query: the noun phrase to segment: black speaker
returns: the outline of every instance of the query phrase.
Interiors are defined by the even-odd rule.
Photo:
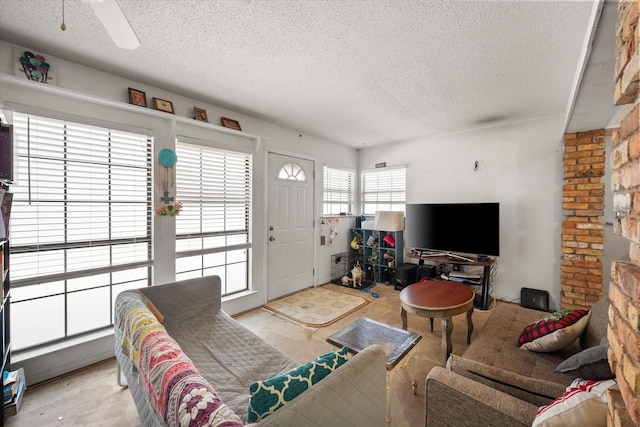
[[[417,280],[417,264],[403,264],[395,268],[395,280],[394,287],[396,290],[401,289],[416,282]]]
[[[437,269],[435,265],[428,265],[424,264],[426,265],[420,265],[418,268],[417,275],[417,279],[419,280],[423,278],[433,278],[437,276]]]
[[[542,311],[549,311],[549,294],[547,291],[534,289],[530,288],[521,288],[521,299],[520,297],[522,307],[534,309]]]

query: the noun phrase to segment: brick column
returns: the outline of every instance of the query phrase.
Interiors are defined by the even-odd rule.
[[[636,424],[640,424],[640,125],[640,107],[636,106],[622,122],[620,128],[614,132],[613,139],[614,146],[611,161],[613,171],[612,184],[614,191],[614,208],[616,215],[614,231],[630,241],[629,260],[612,262],[612,281],[609,292],[611,302],[608,335],[610,345],[609,352],[609,363],[616,376],[620,390],[620,395],[611,394],[612,403],[620,406],[617,396],[621,396],[629,415]],[[619,419],[624,412],[615,412],[610,414],[611,425],[622,425]]]
[[[609,392],[608,426],[640,425],[640,124],[640,108],[637,104],[628,116],[624,118],[613,135],[613,150],[611,158],[612,174],[612,185],[614,192],[614,208],[616,215],[614,231],[630,241],[629,260],[620,260],[612,263],[612,281],[609,292],[611,303],[609,314],[608,336],[609,344],[609,363],[616,376],[620,392]],[[637,1],[619,1],[618,6],[615,83],[615,104],[620,105],[637,102],[639,95],[638,90],[640,82],[640,45],[639,6]]]
[[[603,268],[602,264],[603,246],[603,227],[602,220],[604,209],[604,185],[601,180],[605,173],[605,130],[566,134],[564,144],[564,177],[566,181],[562,193],[563,201],[562,206],[565,219],[562,225],[561,307],[568,309],[590,308],[602,293]]]

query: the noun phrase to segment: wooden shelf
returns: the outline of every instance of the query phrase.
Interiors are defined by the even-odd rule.
[[[11,351],[10,304],[10,296],[11,292],[9,268],[10,250],[9,240],[7,237],[0,239],[0,270],[2,273],[2,280],[0,283],[0,346],[2,349],[2,363],[0,371],[11,370]],[[24,371],[22,371],[22,389],[18,389],[18,395],[12,404],[7,405],[3,405],[1,416],[2,420],[18,410],[26,387],[24,380]]]
[[[483,267],[483,274],[480,285],[481,287],[480,304],[475,308],[482,310],[487,310],[492,304],[493,299],[489,294],[489,286],[490,272],[491,268],[495,262],[495,259],[490,258],[489,261],[479,261],[475,260],[469,261],[450,256],[442,255],[427,256],[415,255],[415,253],[411,253],[408,257],[414,259],[420,259],[438,264],[449,264]]]
[[[261,141],[263,137],[259,135],[252,134],[244,131],[240,131],[215,124],[196,120],[190,117],[186,117],[174,114],[170,114],[150,108],[146,108],[120,101],[103,98],[61,87],[43,84],[35,84],[31,81],[13,76],[0,74],[0,83],[6,86],[24,90],[30,90],[38,93],[51,94],[64,99],[73,99],[99,106],[103,106],[127,112],[170,121],[177,123],[182,123],[197,126],[211,130],[257,141]],[[5,107],[12,108],[15,104],[11,102],[5,102]]]
[[[358,251],[352,250],[352,259],[360,261],[365,271],[371,269],[372,277],[367,277],[373,282],[383,283],[388,277],[389,281],[393,281],[395,277],[395,268],[403,263],[403,231],[385,231],[357,228],[352,228],[350,239],[353,239],[355,233],[361,233],[362,237],[362,245]],[[393,240],[395,245],[393,247],[384,240],[388,234]]]
[[[422,259],[426,261],[430,261],[438,263],[449,264],[465,265],[474,266],[480,266],[484,267],[487,266],[491,266],[495,263],[495,259],[489,259],[491,260],[486,262],[476,261],[478,260],[468,261],[462,260],[455,257],[443,256],[417,256],[411,254],[407,257],[415,259]]]

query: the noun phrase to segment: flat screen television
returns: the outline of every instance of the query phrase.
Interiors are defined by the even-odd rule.
[[[499,203],[451,203],[447,204],[406,204],[405,232],[404,236],[407,247],[417,249],[482,255],[499,256]]]

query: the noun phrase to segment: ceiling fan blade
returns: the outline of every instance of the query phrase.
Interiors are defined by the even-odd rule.
[[[121,48],[129,50],[134,50],[141,46],[141,44],[137,36],[116,0],[84,0],[89,3],[111,37],[116,45]]]

